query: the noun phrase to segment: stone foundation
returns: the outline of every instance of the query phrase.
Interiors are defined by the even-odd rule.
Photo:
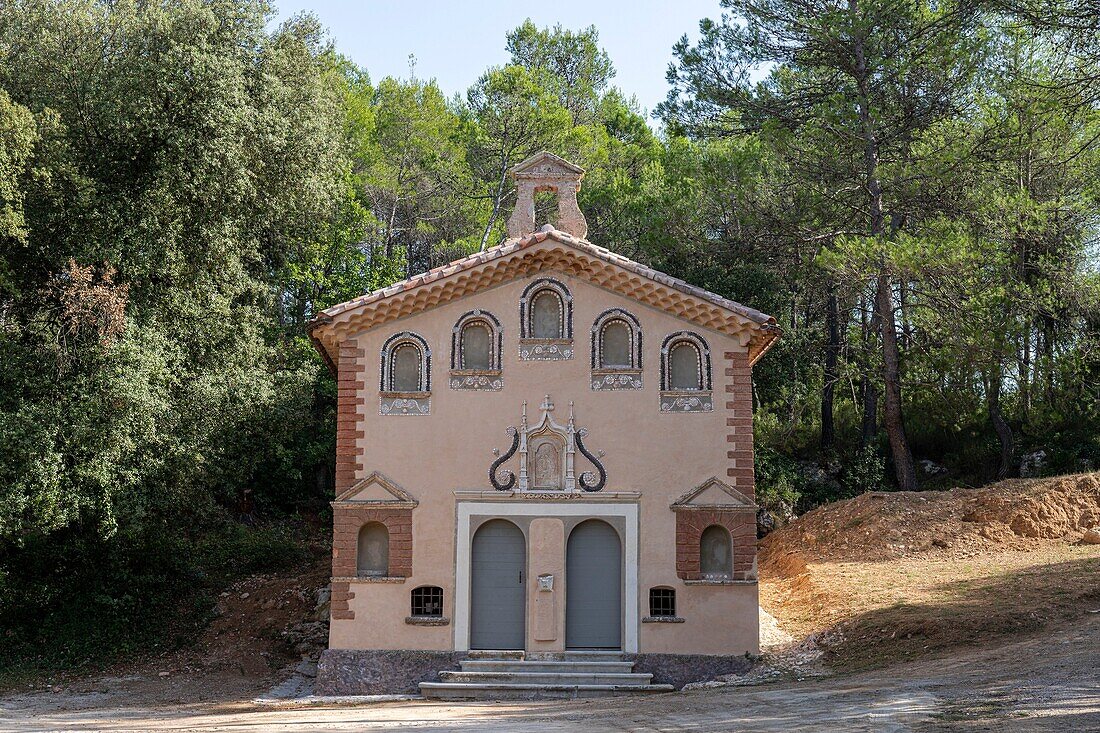
[[[319,662],[314,691],[318,696],[338,696],[419,693],[418,682],[440,682],[439,672],[443,670],[458,670],[460,661],[468,655],[464,652],[401,650],[328,650],[323,652]],[[624,660],[634,662],[633,673],[652,673],[654,684],[670,684],[679,689],[688,683],[708,680],[720,675],[745,673],[753,666],[753,660],[745,655],[735,656],[642,653],[622,655]]]
[[[320,655],[314,693],[321,696],[374,695],[381,694],[419,694],[418,683],[424,681],[440,681],[438,671],[459,669],[459,661],[467,655],[463,652],[405,650],[351,650],[327,649]]]
[[[654,684],[671,684],[678,690],[688,683],[708,680],[724,674],[740,674],[749,670],[754,664],[753,660],[745,655],[735,656],[716,655],[639,653],[641,654],[624,654],[623,659],[635,662],[634,673],[652,673]]]

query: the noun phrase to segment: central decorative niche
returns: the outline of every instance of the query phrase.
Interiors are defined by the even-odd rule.
[[[501,491],[536,491],[589,492],[602,490],[606,482],[606,472],[600,460],[602,450],[595,456],[586,449],[582,439],[588,434],[586,429],[577,429],[571,401],[568,423],[564,425],[558,424],[551,416],[556,407],[548,394],[540,406],[541,418],[532,426],[528,424],[527,403],[523,401],[520,428],[510,427],[506,430],[512,437],[512,444],[507,452],[501,456],[499,449],[494,449],[495,460],[489,470],[489,479],[494,488]],[[593,464],[596,471],[585,471],[578,476],[575,471],[575,456],[578,451]],[[504,467],[514,456],[518,457],[518,474]]]

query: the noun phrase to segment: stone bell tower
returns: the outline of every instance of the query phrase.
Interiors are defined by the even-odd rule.
[[[535,232],[535,193],[552,190],[556,195],[558,208],[558,229],[581,239],[587,236],[587,222],[578,205],[577,195],[584,173],[583,169],[553,154],[543,151],[532,156],[515,166],[510,171],[516,182],[517,194],[515,208],[507,224],[507,234],[509,238],[517,238]]]

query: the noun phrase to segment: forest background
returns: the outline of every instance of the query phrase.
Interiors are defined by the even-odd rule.
[[[615,70],[594,29],[519,27],[503,38],[511,62],[485,71],[464,94],[449,98],[426,78],[373,78],[334,49],[315,17],[300,16],[274,27],[272,7],[259,0],[6,0],[0,14],[0,678],[99,665],[130,651],[179,645],[209,616],[214,594],[235,577],[301,562],[331,519],[335,384],[308,340],[307,325],[317,310],[502,241],[513,192],[506,171],[537,150],[550,150],[587,168],[580,200],[597,244],[778,317],[784,337],[755,370],[758,500],[779,515],[865,491],[975,485],[1011,475],[1086,470],[1100,466],[1100,21],[1084,0],[729,0],[675,48],[667,98],[650,121],[614,84]]]

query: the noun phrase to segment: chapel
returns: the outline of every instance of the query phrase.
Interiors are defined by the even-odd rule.
[[[585,171],[544,151],[512,168],[517,194],[504,243],[322,311],[309,327],[312,341],[339,381],[329,647],[322,656],[317,681],[318,694],[422,693],[432,697],[566,696],[656,692],[743,668],[759,649],[751,368],[780,336],[774,318],[586,241],[587,224],[576,197]],[[542,226],[536,220],[536,193],[556,197],[556,213]]]

